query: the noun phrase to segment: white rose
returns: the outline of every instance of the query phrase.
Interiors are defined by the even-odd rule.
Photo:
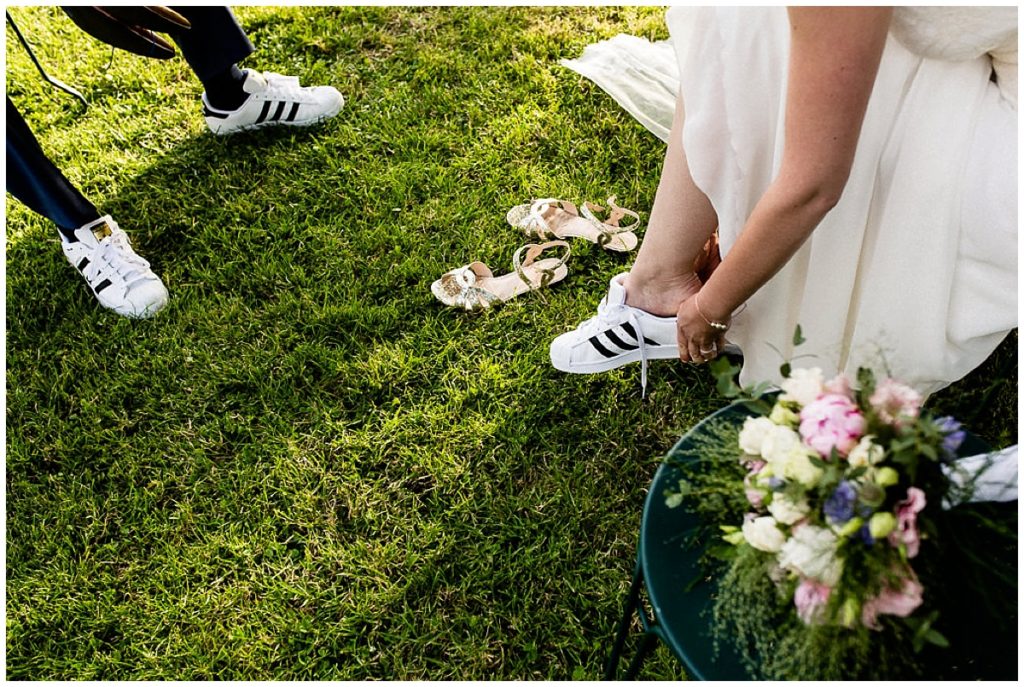
[[[808,488],[816,485],[822,474],[822,470],[811,463],[809,450],[803,443],[798,433],[790,428],[774,424],[772,429],[765,438],[762,447],[762,454],[773,474],[784,479],[797,481]]]
[[[785,479],[798,481],[803,487],[811,488],[817,484],[823,473],[822,469],[814,465],[811,461],[811,455],[805,450],[791,452],[781,467],[782,475]]]
[[[770,553],[775,553],[781,550],[786,540],[784,535],[777,527],[776,519],[770,516],[763,516],[743,523],[742,530],[744,537],[748,543],[756,549]]]
[[[787,525],[792,525],[804,518],[809,513],[810,509],[809,505],[805,499],[798,503],[793,501],[788,497],[782,493],[778,493],[773,496],[772,500],[767,509],[777,522]]]
[[[764,438],[761,448],[761,454],[768,463],[772,465],[782,464],[787,461],[790,454],[799,451],[804,451],[800,437],[794,429],[768,422],[772,425]],[[776,469],[776,474],[780,474],[780,470]]]
[[[782,546],[778,563],[783,567],[798,574],[815,580],[830,587],[836,586],[842,574],[843,564],[836,554],[838,540],[835,534],[828,529],[809,525],[805,525],[794,529],[790,539]]]
[[[759,456],[762,454],[762,447],[765,437],[774,425],[772,421],[765,417],[750,417],[745,420],[739,435],[739,445],[742,450],[748,454]]]
[[[851,467],[868,467],[873,466],[881,462],[884,457],[884,448],[873,442],[874,435],[868,435],[863,437],[855,447],[850,452],[847,458],[848,462]]]
[[[818,396],[824,392],[824,377],[821,369],[816,367],[807,369],[800,368],[792,370],[790,376],[780,384],[783,392],[778,398],[782,401],[795,401],[802,407],[816,400]]]

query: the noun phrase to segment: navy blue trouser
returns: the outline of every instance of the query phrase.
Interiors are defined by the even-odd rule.
[[[16,198],[35,211],[51,220],[68,235],[75,229],[100,217],[96,207],[82,195],[45,154],[19,111],[8,96],[6,106],[7,190]],[[176,11],[188,19],[192,27],[188,30],[172,35],[184,58],[201,81],[224,71],[254,51],[253,46],[228,7],[174,7]]]

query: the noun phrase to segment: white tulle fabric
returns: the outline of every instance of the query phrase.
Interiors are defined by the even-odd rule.
[[[887,371],[928,394],[956,380],[981,363],[1017,323],[1017,211],[1016,8],[897,8],[863,126],[854,165],[842,198],[792,260],[750,300],[748,308],[737,317],[728,337],[744,351],[743,383],[778,379],[780,362],[795,358],[795,364],[852,373],[862,364]],[[599,84],[652,131],[666,141],[676,92],[681,88],[686,112],[683,141],[692,175],[718,212],[722,253],[725,257],[778,168],[782,153],[789,33],[785,8],[672,8],[667,15],[675,55],[668,55],[665,44],[624,36],[588,47],[579,59],[564,63]],[[808,342],[795,350],[790,342],[799,323]],[[998,82],[989,79],[996,64]]]

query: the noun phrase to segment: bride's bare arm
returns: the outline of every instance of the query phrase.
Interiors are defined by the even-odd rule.
[[[754,209],[729,254],[698,294],[700,313],[693,297],[679,307],[678,318],[681,359],[701,361],[700,349],[708,350],[719,334],[703,320],[726,322],[731,312],[750,297],[788,261],[832,207],[838,202],[851,168],[859,134],[888,32],[891,8],[850,7],[790,8],[791,40],[785,121],[785,142],[779,173]]]

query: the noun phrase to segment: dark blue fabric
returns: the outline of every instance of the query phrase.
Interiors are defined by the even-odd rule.
[[[171,35],[180,49],[183,57],[201,81],[222,73],[233,65],[254,52],[254,47],[228,7],[176,6],[171,8],[189,20],[192,28]]]
[[[20,113],[8,96],[7,101],[6,147],[7,163],[7,190],[16,198],[36,212],[52,220],[69,239],[75,229],[100,217],[95,206],[80,193],[46,155]],[[189,20],[191,29],[172,35],[185,59],[201,81],[230,69],[232,65],[252,53],[254,48],[228,7],[177,7],[173,8]]]
[[[37,140],[20,113],[8,97],[6,101],[6,178],[7,190],[16,198],[36,212],[50,219],[70,238],[73,230],[98,218],[99,214],[95,206],[81,194],[43,152]]]

